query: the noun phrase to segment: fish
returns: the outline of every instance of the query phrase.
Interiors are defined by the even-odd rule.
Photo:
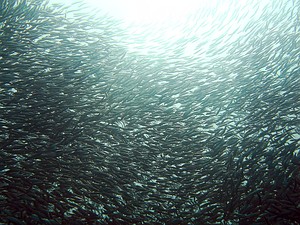
[[[200,9],[179,24],[158,28],[153,24],[123,26],[123,21],[95,11],[89,15],[85,12],[89,6],[80,0],[72,6],[54,5],[49,1],[14,0],[0,2],[0,42],[4,49],[0,54],[0,158],[0,223],[7,224],[221,224],[298,224],[300,219],[298,206],[300,202],[299,159],[299,114],[300,84],[298,59],[300,50],[298,34],[299,20],[297,13],[300,6],[296,1],[267,0],[263,2],[256,0],[244,4],[235,0],[228,1],[229,11],[217,9],[210,2],[206,12]],[[180,30],[179,35],[163,36],[172,30]]]

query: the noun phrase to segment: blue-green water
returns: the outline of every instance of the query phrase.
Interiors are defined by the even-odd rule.
[[[45,5],[40,1],[1,1],[0,6],[0,149],[0,223],[7,224],[299,224],[300,185],[299,174],[300,103],[299,50],[299,1],[252,1],[247,4],[232,0],[228,1],[212,2],[181,19],[159,22],[128,23],[112,15],[104,15],[95,11],[87,13],[80,2],[68,9]]]

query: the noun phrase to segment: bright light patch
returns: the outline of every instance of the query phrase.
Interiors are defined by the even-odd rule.
[[[108,1],[102,0],[86,0],[89,4],[95,7],[102,9],[112,16],[122,19],[124,22],[137,24],[150,23],[164,22],[169,21],[179,20],[184,17],[191,13],[195,12],[198,6],[207,4],[208,0],[203,1],[195,0],[125,0],[112,0]]]
[[[50,4],[54,4],[57,3],[71,6],[72,9],[78,9],[83,11],[87,13],[90,10],[98,9],[104,14],[108,15],[120,20],[126,24],[133,24],[138,25],[160,23],[172,23],[180,21],[193,14],[200,10],[204,11],[209,7],[213,5],[218,4],[220,0],[79,0],[81,1],[73,0],[49,0]],[[77,6],[83,5],[80,2],[86,3],[89,9],[80,7]]]
[[[260,15],[260,8],[248,6],[249,1],[243,0],[49,0],[50,3],[59,3],[69,5],[70,9],[66,16],[67,19],[76,18],[76,12],[85,13],[87,16],[92,15],[107,16],[121,22],[118,28],[125,32],[121,35],[116,35],[112,36],[113,40],[126,47],[129,52],[133,52],[144,55],[163,55],[174,56],[179,54],[185,57],[194,56],[192,57],[204,58],[213,50],[219,49],[218,54],[211,54],[207,57],[212,57],[215,55],[227,56],[226,48],[219,47],[228,44],[237,40],[238,35],[246,24],[245,22],[253,20]],[[259,0],[255,0],[261,3],[258,5],[263,5]]]

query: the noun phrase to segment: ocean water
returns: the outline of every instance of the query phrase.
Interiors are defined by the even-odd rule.
[[[99,2],[98,6],[82,1],[54,2],[13,0],[0,3],[0,215],[0,223],[9,224],[300,224],[300,182],[299,174],[300,114],[300,70],[299,1],[286,0],[244,1],[219,1],[187,2],[184,6],[177,3],[138,3],[132,4]]]

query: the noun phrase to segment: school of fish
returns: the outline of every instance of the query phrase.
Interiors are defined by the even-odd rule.
[[[88,15],[79,11],[72,12],[68,7],[50,4],[42,0],[2,0],[0,6],[0,223],[21,225],[32,224],[74,224],[221,224],[226,225],[245,224],[300,224],[300,2],[296,0],[280,0],[250,1],[248,6],[252,11],[239,7],[238,0],[231,0],[231,12],[213,9],[190,16],[186,24],[181,24],[182,37],[175,39],[160,36],[163,31],[146,27],[144,32],[155,45],[146,46],[143,35],[126,32],[117,19],[99,15],[96,11]],[[192,30],[202,30],[197,35]],[[147,53],[139,52],[142,47]]]

